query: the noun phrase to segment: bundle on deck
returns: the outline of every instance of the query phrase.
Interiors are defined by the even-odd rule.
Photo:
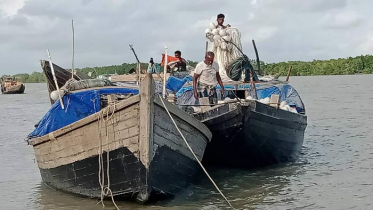
[[[84,80],[78,80],[80,81],[75,80],[71,80],[67,81],[65,85],[60,89],[63,89],[67,91],[65,92],[71,91],[84,89],[98,87],[111,86],[115,86],[111,81],[104,79],[88,79]]]
[[[246,76],[245,81],[249,80],[248,76],[249,70],[253,75],[254,78],[255,76],[254,69],[249,59],[246,55],[243,54],[241,57],[239,57],[230,63],[225,67],[227,75],[229,78],[235,81],[237,81],[241,80],[242,74],[244,71]]]

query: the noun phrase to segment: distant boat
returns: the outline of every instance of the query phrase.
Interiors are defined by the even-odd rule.
[[[1,90],[2,94],[20,94],[24,93],[25,89],[25,86],[21,81],[19,77],[2,77],[1,80]]]
[[[288,84],[276,81],[272,82],[256,83],[258,98],[262,100],[254,100],[247,96],[250,91],[250,85],[246,83],[225,84],[226,94],[230,89],[228,102],[205,108],[194,114],[194,117],[202,122],[210,129],[213,134],[213,138],[207,148],[204,159],[205,163],[221,166],[236,167],[254,167],[263,166],[271,164],[296,160],[299,156],[303,145],[305,129],[307,125],[307,117],[305,114],[305,107],[296,90]],[[292,106],[292,111],[289,111],[289,105],[280,108],[280,103],[270,105],[270,99],[273,94],[279,96],[281,101],[285,101],[282,105],[286,102]],[[179,104],[186,103],[186,99],[191,98],[188,104],[193,104],[192,91],[188,90],[181,95],[178,100]]]
[[[99,199],[104,191],[104,197],[110,197],[111,192],[114,197],[122,199],[135,199],[142,203],[148,201],[151,197],[156,198],[175,195],[187,187],[200,171],[200,167],[182,139],[167,113],[166,108],[175,119],[199,159],[202,160],[206,146],[212,135],[206,126],[177,107],[158,97],[154,90],[154,81],[150,73],[141,83],[140,88],[132,89],[116,86],[94,87],[68,92],[63,98],[65,110],[61,110],[61,103],[57,100],[46,115],[39,123],[37,128],[29,135],[28,143],[33,146],[36,158],[43,182],[50,187],[67,192]],[[64,72],[58,68],[57,72]]]

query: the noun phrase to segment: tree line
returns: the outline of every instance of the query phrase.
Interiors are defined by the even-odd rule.
[[[292,69],[291,75],[294,76],[328,75],[337,75],[360,74],[373,74],[373,55],[362,55],[360,56],[327,60],[299,61],[294,61],[274,63],[266,63],[262,61],[260,62],[261,70],[266,75],[272,75],[280,73],[282,76],[286,76],[291,65]],[[88,67],[77,69],[76,70],[86,74],[90,74],[94,77],[104,74],[126,74],[137,68],[137,63],[124,63],[120,65],[116,65],[97,67]],[[26,74],[28,73],[12,75],[21,78],[24,83],[38,83],[46,81],[44,74],[41,72],[34,72],[30,74]],[[141,69],[145,71],[148,67],[148,63],[141,63]],[[195,67],[198,62],[188,60],[188,65]],[[257,68],[256,61],[252,60],[253,68]]]
[[[337,75],[360,74],[373,74],[373,55],[362,55],[360,56],[352,57],[335,59],[327,60],[314,60],[309,62],[299,61],[293,61],[276,63],[272,63],[264,64],[263,71],[266,75],[271,74],[271,75],[276,74],[280,72],[282,76],[286,75],[291,65],[293,68],[291,74],[293,76],[301,76],[324,75]]]

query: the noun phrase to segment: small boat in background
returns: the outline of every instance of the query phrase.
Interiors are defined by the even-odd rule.
[[[1,90],[2,94],[20,94],[24,93],[25,89],[25,85],[24,85],[19,77],[2,77],[1,80]]]

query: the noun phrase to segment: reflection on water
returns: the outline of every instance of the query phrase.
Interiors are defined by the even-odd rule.
[[[208,168],[212,176],[234,206],[245,208],[250,208],[258,204],[265,205],[270,205],[279,201],[277,197],[282,196],[286,199],[288,188],[292,178],[304,172],[300,164],[288,164],[259,170],[243,171],[245,170],[219,169]],[[195,183],[172,200],[160,201],[147,206],[138,205],[132,202],[116,201],[116,204],[122,209],[176,209],[214,209],[227,209],[227,204],[214,189],[212,185],[204,175],[201,175]],[[39,209],[78,209],[102,209],[102,204],[97,204],[98,200],[84,198],[60,192],[50,188],[39,182],[34,190],[33,197],[33,206]],[[105,200],[106,207],[113,207],[110,200]]]
[[[241,209],[372,209],[373,183],[371,176],[373,172],[373,133],[371,129],[373,122],[373,94],[372,75],[352,76],[296,77],[290,78],[292,84],[299,92],[306,105],[308,117],[308,123],[302,157],[295,163],[282,164],[260,169],[240,170],[208,168],[211,175],[234,206]],[[102,204],[97,204],[97,200],[84,198],[60,192],[49,188],[41,183],[39,171],[35,162],[32,147],[27,145],[23,140],[50,107],[45,84],[26,84],[26,94],[20,95],[0,95],[0,113],[2,117],[0,121],[0,203],[1,209],[102,209]],[[202,173],[196,182],[172,200],[162,201],[145,206],[138,205],[133,202],[116,201],[121,209],[201,209],[205,210],[220,209],[228,209],[227,205],[206,177]],[[109,200],[105,200],[106,209],[115,209]]]

